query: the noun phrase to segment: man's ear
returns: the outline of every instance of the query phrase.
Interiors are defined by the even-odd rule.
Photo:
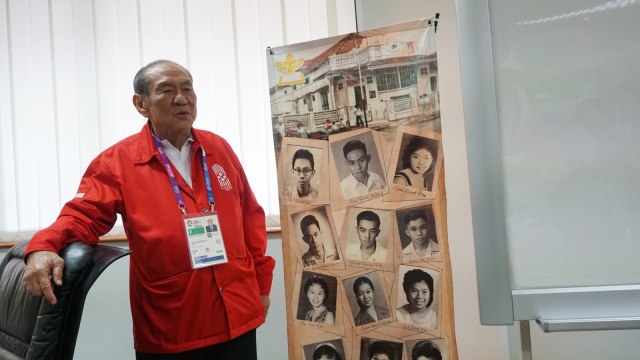
[[[145,118],[149,118],[149,115],[143,96],[138,94],[134,94],[132,100],[133,104],[138,112]]]

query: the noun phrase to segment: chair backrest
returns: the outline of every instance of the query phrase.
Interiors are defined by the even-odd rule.
[[[24,254],[28,241],[17,243],[11,248],[0,263],[0,359],[12,360],[17,359],[72,359],[85,301],[87,293],[100,274],[114,261],[129,254],[129,250],[112,246],[100,245],[91,246],[80,242],[71,243],[60,252],[65,262],[62,287],[55,286],[54,291],[58,301],[56,305],[52,305],[42,298],[29,295],[23,281],[25,267]]]

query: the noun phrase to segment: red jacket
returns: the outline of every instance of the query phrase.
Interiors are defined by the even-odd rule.
[[[173,168],[186,204],[186,212],[191,214],[209,209],[202,166],[202,148],[206,154],[219,220],[229,262],[221,265],[192,270],[185,236],[183,219],[169,181],[151,137],[150,126],[146,125],[141,132],[125,139],[104,151],[92,161],[82,179],[77,196],[64,206],[57,220],[49,227],[36,233],[28,246],[27,253],[39,250],[60,251],[67,243],[78,240],[93,244],[114,225],[117,213],[121,214],[131,252],[130,271],[130,297],[136,351],[151,353],[169,353],[185,351],[229,340],[257,327],[265,321],[260,295],[269,295],[275,261],[265,254],[266,246],[265,215],[250,188],[240,162],[227,142],[213,133],[194,129],[191,159],[193,191],[187,184],[177,170]],[[220,187],[227,182],[211,170],[216,163],[222,167],[231,185]]]

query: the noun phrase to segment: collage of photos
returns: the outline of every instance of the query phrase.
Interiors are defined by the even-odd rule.
[[[364,337],[362,337],[359,346],[359,356],[355,358],[358,360],[396,360],[400,359],[415,360],[440,360],[449,358],[446,343],[442,339],[422,340],[409,340],[401,342]],[[303,346],[304,359],[309,360],[343,360],[348,358],[345,354],[342,339],[333,339],[333,340],[307,344]]]
[[[457,359],[453,329],[451,279],[446,231],[446,200],[443,177],[444,161],[441,140],[436,50],[433,30],[425,20],[354,34],[269,50],[268,61],[274,73],[270,77],[275,150],[278,170],[281,221],[285,269],[290,359],[347,359],[398,360]],[[296,71],[285,64],[296,60]]]

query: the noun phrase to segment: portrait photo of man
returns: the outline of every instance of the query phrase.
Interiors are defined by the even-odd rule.
[[[367,210],[351,208],[351,213],[356,211],[355,221],[355,237],[358,241],[354,241],[352,235],[350,235],[345,252],[345,258],[351,260],[357,260],[377,262],[387,262],[386,238],[383,245],[379,239],[381,232],[381,218],[379,214],[371,210]],[[388,212],[380,212],[384,213],[386,219],[388,216]],[[384,224],[388,224],[387,220]],[[350,233],[354,234],[352,230]]]
[[[332,226],[327,216],[328,212],[324,205],[301,212],[292,215],[292,224],[297,225],[299,237],[295,239],[299,246],[303,267],[307,267],[321,265],[328,263],[334,263],[341,259],[336,244]]]
[[[285,179],[286,186],[283,193],[284,197],[291,199],[318,199],[318,189],[319,179],[315,178],[319,164],[316,160],[321,160],[321,149],[315,149],[303,148],[296,146],[288,146],[293,152],[291,159],[291,165],[287,172],[287,176]],[[319,153],[314,156],[314,152]]]
[[[340,185],[343,197],[348,199],[367,194],[371,192],[384,189],[386,185],[384,178],[381,164],[371,136],[367,134],[361,138],[348,140],[344,143],[339,142],[333,149],[336,166],[341,178]],[[369,148],[365,142],[370,142]]]
[[[435,228],[435,220],[433,214],[433,209],[431,205],[422,207],[410,209],[406,211],[398,212],[397,221],[401,238],[402,250],[404,260],[411,260],[440,254],[440,247],[437,238]]]

